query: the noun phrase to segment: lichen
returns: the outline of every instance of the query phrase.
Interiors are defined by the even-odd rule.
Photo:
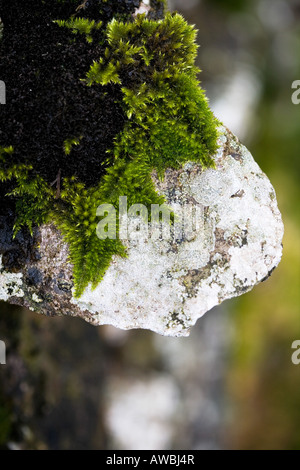
[[[4,182],[11,181],[9,195],[16,201],[17,218],[15,224],[15,233],[26,225],[32,231],[33,225],[51,221],[59,227],[69,245],[76,297],[80,296],[89,283],[95,288],[101,280],[114,255],[126,256],[126,250],[120,240],[99,240],[96,233],[98,219],[96,212],[99,204],[113,204],[118,212],[119,196],[127,196],[128,205],[139,203],[147,206],[164,203],[164,198],[157,193],[150,175],[155,169],[161,178],[167,168],[181,168],[186,161],[198,162],[205,168],[213,165],[212,155],[217,151],[217,122],[209,108],[208,103],[197,79],[195,31],[179,14],[167,14],[163,20],[147,19],[143,14],[134,19],[121,9],[117,19],[111,19],[107,13],[108,2],[98,2],[98,17],[95,13],[96,2],[84,2],[77,17],[53,20],[61,38],[72,46],[74,63],[76,48],[92,51],[88,57],[93,57],[98,50],[100,57],[94,58],[88,67],[81,67],[83,74],[76,79],[76,86],[90,97],[90,89],[94,100],[98,100],[96,117],[97,121],[102,104],[109,106],[114,96],[114,112],[122,114],[122,128],[113,125],[114,131],[104,146],[96,150],[87,121],[80,125],[80,114],[75,126],[64,135],[65,127],[59,136],[61,144],[59,158],[55,156],[56,168],[55,175],[50,178],[46,170],[44,158],[33,152],[31,157],[23,156],[22,142],[18,142],[19,146],[6,141],[0,147],[0,180]],[[97,174],[89,152],[90,148],[101,171]],[[52,125],[53,116],[48,116],[48,125]],[[98,136],[98,130],[91,124],[93,133]],[[138,6],[139,2],[127,2],[133,5]],[[57,42],[54,48],[60,50]]]
[[[2,256],[0,256],[0,299],[6,301],[11,297],[24,297],[24,292],[22,289],[22,277],[23,277],[21,273],[9,273],[5,271],[2,265]]]
[[[42,300],[37,294],[33,293],[32,295],[32,299],[35,303],[39,303],[43,302],[43,298]]]

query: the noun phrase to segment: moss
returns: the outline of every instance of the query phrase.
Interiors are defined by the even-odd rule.
[[[85,35],[86,39],[89,43],[93,42],[93,33],[101,29],[103,23],[102,21],[96,22],[94,20],[90,20],[86,18],[82,18],[71,18],[67,21],[63,20],[58,20],[54,22],[60,26],[67,27],[75,34],[81,34]]]
[[[70,155],[71,152],[74,145],[79,145],[82,138],[82,136],[79,138],[74,138],[76,137],[69,138],[64,141],[64,150],[66,155]]]
[[[198,70],[195,66],[197,47],[195,43],[196,30],[177,14],[166,14],[165,19],[157,21],[146,19],[144,15],[139,15],[134,22],[131,17],[124,21],[114,19],[107,23],[111,4],[130,5],[130,9],[140,2],[84,2],[78,17],[65,18],[54,23],[70,46],[74,61],[76,47],[82,47],[91,52],[87,58],[100,54],[82,68],[74,81],[79,92],[88,96],[91,89],[94,100],[95,117],[98,127],[106,117],[104,112],[98,120],[102,104],[106,107],[113,104],[114,117],[119,112],[122,117],[122,129],[110,120],[108,125],[113,127],[113,131],[103,145],[97,148],[99,129],[88,122],[83,125],[64,126],[59,135],[60,145],[54,149],[60,155],[50,176],[44,172],[49,167],[36,156],[24,158],[23,142],[18,140],[19,147],[6,141],[0,148],[0,181],[13,181],[10,196],[15,198],[17,206],[16,232],[26,225],[32,230],[33,225],[53,221],[61,230],[70,248],[70,258],[74,266],[75,295],[79,297],[90,282],[94,288],[100,282],[114,255],[126,256],[126,251],[120,240],[99,240],[96,233],[97,221],[96,211],[100,204],[113,204],[118,212],[119,196],[127,196],[128,206],[135,204],[162,204],[165,200],[157,194],[150,174],[155,168],[162,177],[167,167],[179,168],[187,161],[196,161],[204,167],[213,166],[212,156],[217,148],[217,122],[209,108],[208,103],[197,79]],[[119,8],[120,17],[129,11]],[[92,166],[94,157],[98,166]],[[74,37],[77,42],[73,50]]]

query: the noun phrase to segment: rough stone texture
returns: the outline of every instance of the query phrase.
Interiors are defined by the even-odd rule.
[[[2,261],[0,279],[0,298],[32,309],[48,315],[64,315],[79,316],[96,325],[110,324],[123,329],[144,328],[168,336],[187,336],[192,325],[206,312],[226,299],[240,295],[250,290],[258,283],[268,278],[280,261],[282,252],[283,226],[273,187],[247,150],[228,130],[220,128],[220,146],[215,158],[216,168],[203,171],[196,163],[188,163],[180,170],[168,170],[163,181],[153,174],[157,190],[165,195],[168,206],[192,204],[200,215],[196,231],[186,234],[179,239],[172,238],[168,240],[152,239],[125,242],[128,249],[128,259],[115,257],[103,280],[93,292],[88,288],[80,299],[72,298],[72,266],[67,262],[68,248],[54,226],[47,225],[36,231],[32,240],[28,241],[23,235],[12,242],[5,220],[0,221],[0,253]],[[13,260],[19,259],[22,251],[22,267],[9,270],[4,260],[10,259],[13,252]]]

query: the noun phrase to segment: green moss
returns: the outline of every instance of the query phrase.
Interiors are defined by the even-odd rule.
[[[80,144],[80,141],[82,137],[78,138],[73,137],[66,139],[64,142],[64,150],[66,155],[69,155],[71,152],[74,145],[76,145],[76,146]]]
[[[66,21],[62,20],[57,20],[55,21],[59,26],[64,27],[71,29],[72,33],[77,34],[82,34],[86,36],[86,40],[90,43],[93,42],[92,33],[102,28],[103,23],[102,21],[96,22],[94,20],[90,20],[86,18],[72,18]]]
[[[14,178],[17,184],[11,194],[17,201],[17,216],[15,231],[26,225],[32,230],[33,225],[53,220],[61,230],[70,248],[70,259],[74,266],[75,295],[79,297],[90,282],[94,288],[100,282],[114,255],[126,256],[126,251],[120,240],[99,240],[96,233],[97,221],[96,211],[100,204],[113,204],[118,212],[119,196],[128,196],[128,206],[135,204],[162,204],[165,200],[157,194],[150,174],[155,168],[162,177],[167,167],[178,168],[188,161],[196,161],[204,167],[214,166],[212,156],[217,149],[217,122],[209,108],[208,103],[197,79],[198,70],[195,65],[197,50],[195,41],[196,31],[178,14],[167,14],[164,20],[156,21],[147,19],[141,14],[134,22],[111,21],[103,32],[106,43],[105,53],[98,61],[94,61],[82,82],[89,87],[103,87],[111,83],[118,85],[122,92],[122,105],[127,119],[123,130],[115,139],[114,146],[109,151],[111,164],[99,182],[92,187],[88,187],[77,177],[65,178],[61,181],[56,181],[59,191],[32,172],[32,165],[9,165],[13,148],[0,148],[1,171],[0,176],[1,181]],[[85,34],[88,41],[92,40],[92,31],[101,24],[82,18],[59,22],[60,26],[69,28],[75,33]],[[80,139],[66,136],[64,142],[65,158],[72,158],[72,147],[79,144]]]

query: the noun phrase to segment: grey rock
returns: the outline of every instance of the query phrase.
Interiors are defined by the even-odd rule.
[[[96,325],[110,324],[122,329],[144,328],[169,336],[186,336],[199,317],[224,300],[243,294],[268,277],[279,263],[282,255],[283,224],[277,205],[275,192],[269,180],[259,167],[247,149],[226,128],[220,128],[219,149],[214,158],[216,168],[204,170],[197,163],[187,162],[181,170],[168,169],[162,181],[154,171],[152,176],[158,192],[165,195],[167,207],[174,208],[176,230],[167,223],[159,225],[169,237],[159,237],[159,231],[149,232],[151,236],[143,238],[143,231],[133,233],[125,243],[129,255],[126,259],[115,257],[98,287],[93,291],[89,286],[79,300],[72,297],[72,267],[68,261],[68,247],[63,241],[59,232],[51,225],[44,226],[35,232],[33,240],[28,246],[24,267],[12,273],[3,265],[0,272],[0,298],[13,303],[21,304],[41,313],[79,316]],[[185,222],[195,221],[194,227],[188,227],[181,233],[179,229],[180,213],[185,208],[187,215]],[[7,236],[0,227],[0,255],[5,256],[8,245]],[[135,226],[140,221],[137,216],[129,222]],[[13,289],[7,287],[11,282],[15,283]]]

